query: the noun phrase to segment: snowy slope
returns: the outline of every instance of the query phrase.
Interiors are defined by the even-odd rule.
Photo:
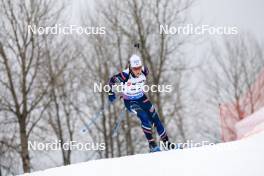
[[[85,176],[89,175],[94,176],[102,176],[106,175],[121,176],[139,176],[143,175],[148,176],[162,176],[160,175],[169,176],[264,176],[264,132],[263,132],[235,142],[224,143],[213,146],[207,146],[196,148],[187,149],[147,154],[142,154],[111,159],[106,159],[98,160],[50,169],[29,174],[24,174],[31,176]]]

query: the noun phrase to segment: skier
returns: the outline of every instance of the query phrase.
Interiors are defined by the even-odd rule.
[[[132,55],[129,60],[128,68],[110,78],[109,83],[111,89],[108,94],[109,101],[112,102],[117,98],[113,90],[113,85],[119,84],[119,83],[123,85],[122,96],[124,100],[124,104],[128,111],[135,113],[141,121],[141,127],[144,133],[147,140],[148,140],[150,152],[155,152],[160,151],[160,147],[156,143],[153,137],[152,130],[151,128],[153,124],[156,128],[161,140],[170,147],[170,143],[165,129],[159,118],[158,114],[155,109],[155,108],[147,97],[143,91],[143,87],[147,76],[149,72],[146,66],[143,66],[140,57],[136,55]]]

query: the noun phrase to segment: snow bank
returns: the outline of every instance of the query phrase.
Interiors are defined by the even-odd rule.
[[[146,154],[142,154],[118,158],[97,160],[55,168],[24,175],[31,176],[85,176],[89,175],[94,176],[103,176],[107,175],[116,176],[139,176],[143,175],[150,176],[198,176],[264,176],[264,169],[263,165],[264,161],[264,131],[239,141],[218,144],[213,146],[207,146],[196,148]]]

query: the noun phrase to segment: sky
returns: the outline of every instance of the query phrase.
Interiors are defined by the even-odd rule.
[[[264,35],[263,31],[264,25],[264,0],[197,0],[195,7],[192,12],[193,18],[197,20],[201,19],[203,23],[207,23],[213,25],[227,25],[238,26],[239,30],[251,32],[255,34],[257,38],[264,39]]]
[[[264,39],[264,1],[262,0],[195,0],[194,6],[190,9],[191,19],[194,24],[204,24],[212,26],[234,26],[238,28],[238,32],[241,33],[248,32],[254,35],[256,39],[263,43]],[[70,2],[70,10],[69,14],[72,18],[68,22],[76,24],[81,24],[80,19],[81,13],[88,8],[86,8],[87,4],[91,9],[94,5],[94,0],[75,0]],[[202,36],[204,40],[198,41],[201,43],[194,43],[194,45],[186,48],[187,52],[190,50],[191,55],[187,57],[195,58],[194,62],[195,64],[195,60],[199,60],[204,56],[205,50],[207,50],[210,44],[208,41],[211,39],[218,39],[219,36]]]
[[[264,39],[264,35],[263,31],[264,25],[264,0],[194,0],[196,1],[191,11],[192,17],[194,21],[198,22],[198,21],[204,24],[215,25],[226,25],[237,26],[240,30],[245,31],[249,31],[255,34],[257,38]],[[95,0],[75,0],[70,2],[71,6],[70,13],[72,17],[72,21],[78,22],[78,17],[83,8],[86,4],[91,7],[94,5],[93,2]]]

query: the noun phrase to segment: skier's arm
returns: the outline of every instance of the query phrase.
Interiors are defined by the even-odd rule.
[[[109,85],[111,89],[111,93],[112,91],[112,86],[116,84],[118,84],[122,82],[125,83],[127,80],[129,75],[125,72],[123,71],[111,77],[109,81]]]
[[[111,77],[108,84],[110,87],[110,91],[108,93],[108,97],[110,102],[113,102],[114,101],[116,97],[115,98],[115,93],[113,92],[112,87],[113,85],[123,82],[124,84],[127,80],[129,75],[125,72],[121,72]]]

